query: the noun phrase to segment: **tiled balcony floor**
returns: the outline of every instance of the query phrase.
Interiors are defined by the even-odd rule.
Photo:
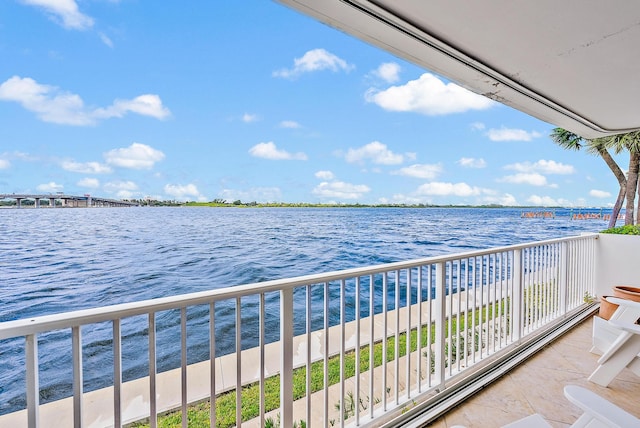
[[[462,425],[468,428],[498,427],[534,413],[539,413],[554,427],[568,427],[580,416],[581,411],[564,397],[563,389],[566,384],[580,385],[591,390],[640,418],[640,378],[627,369],[606,388],[588,381],[588,377],[597,366],[598,356],[589,352],[591,345],[592,319],[589,319],[538,353],[533,357],[430,425],[431,428],[446,428],[456,425]]]

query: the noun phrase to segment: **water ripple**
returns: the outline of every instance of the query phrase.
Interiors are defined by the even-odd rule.
[[[600,222],[570,221],[568,211],[560,211],[555,219],[520,219],[520,211],[512,209],[286,209],[132,208],[128,209],[46,209],[0,210],[0,229],[6,239],[0,240],[0,322],[30,317],[276,279],[331,271],[578,234],[584,231],[598,231],[606,226]],[[52,332],[39,336],[42,397],[43,403],[70,394],[70,332]],[[83,355],[85,391],[110,385],[113,354],[110,322],[83,328]],[[0,340],[0,415],[24,407],[24,339]],[[122,327],[124,380],[144,376],[147,372],[148,333],[143,317],[124,320]],[[180,333],[179,317],[174,310],[156,314],[159,371],[178,366],[180,357],[173,347]],[[207,306],[188,309],[189,362],[208,358],[208,310]],[[217,303],[218,353],[232,352],[235,348],[234,325],[235,309],[231,302]],[[242,331],[242,347],[256,344],[257,300],[243,299],[243,314],[250,314]],[[268,317],[278,317],[277,295],[269,294],[267,298]],[[322,290],[312,290],[313,301],[323,300]],[[321,318],[314,317],[312,324],[321,325]],[[304,308],[296,303],[295,312]],[[269,339],[277,339],[277,331]]]

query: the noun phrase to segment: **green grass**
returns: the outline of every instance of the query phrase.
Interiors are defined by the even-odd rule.
[[[216,427],[221,428],[236,426],[236,390],[217,395],[215,402],[216,406]],[[241,392],[242,412],[242,420],[246,421],[259,416],[259,406],[260,390],[258,382],[243,387]],[[188,407],[188,427],[200,428],[209,427],[210,402],[204,402]],[[265,413],[278,408],[280,399],[280,376],[276,375],[265,379]],[[475,311],[475,326],[481,324],[508,311],[504,311],[506,302],[496,305],[490,305]],[[311,363],[311,393],[324,389],[324,360]],[[293,371],[293,396],[295,400],[306,396],[306,366]],[[335,356],[328,359],[328,385],[334,385],[340,381],[340,356]],[[158,426],[164,428],[181,426],[181,411],[176,411],[158,418]],[[344,365],[345,379],[356,375],[356,351],[350,351],[344,355]],[[467,325],[472,326],[474,314],[469,313],[466,317],[461,317],[459,326],[457,317],[451,319],[452,338],[458,332],[463,333]],[[364,372],[370,369],[369,344],[360,348],[360,371]],[[383,342],[374,342],[374,368],[383,364]],[[431,346],[427,338],[435,338],[435,325],[432,325],[430,337],[426,326],[422,327],[421,347]],[[395,336],[387,338],[387,362],[395,360]],[[399,357],[406,356],[407,334],[401,332],[398,336],[399,348]],[[416,351],[418,338],[417,329],[410,330],[410,352]],[[144,428],[149,426],[148,421],[130,425],[136,428]],[[449,321],[444,326],[446,338],[449,334]]]

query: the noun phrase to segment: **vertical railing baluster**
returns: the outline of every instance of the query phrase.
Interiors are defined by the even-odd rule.
[[[554,301],[554,305],[556,317],[561,316],[560,302],[561,300],[560,296],[561,290],[559,285],[560,281],[560,256],[559,256],[561,245],[560,243],[555,243],[553,246],[553,266],[554,264],[553,275],[554,275],[553,280],[555,292]]]
[[[469,357],[470,335],[473,336],[473,331],[469,332],[469,298],[471,290],[469,290],[470,278],[470,259],[466,257],[465,262],[465,278],[464,287],[465,293],[464,312],[463,310],[464,316],[465,340],[464,343],[464,356],[465,366],[469,367]]]
[[[235,352],[236,360],[236,383],[235,387],[236,397],[236,427],[240,427],[242,423],[242,344],[242,330],[241,323],[242,325],[241,306],[241,298],[236,296],[235,305],[235,344],[236,354]]]
[[[72,345],[73,367],[73,411],[74,427],[79,428],[83,426],[83,376],[82,345],[81,326],[74,326],[72,329]]]
[[[340,360],[339,376],[340,378],[340,426],[344,428],[345,410],[345,375],[345,357],[346,349],[345,345],[346,335],[345,329],[346,323],[345,302],[346,298],[345,291],[345,280],[341,278],[340,285]]]
[[[503,259],[504,253],[500,252],[496,254],[496,288],[494,303],[494,313],[496,329],[497,338],[496,343],[497,349],[502,349],[503,345],[503,316],[502,312],[503,304],[502,298],[503,290]]]
[[[418,266],[418,273],[416,291],[417,297],[416,301],[418,321],[417,322],[416,354],[416,371],[417,369],[416,378],[418,394],[422,392],[422,360],[421,356],[422,352],[422,329],[423,321],[422,317],[423,307],[422,291],[423,277],[423,266]]]
[[[215,302],[211,302],[209,306],[209,339],[210,371],[210,427],[216,427],[216,385],[216,349],[215,326]]]
[[[551,315],[551,319],[556,319],[560,315],[560,311],[558,308],[558,301],[559,303],[558,294],[559,291],[558,286],[558,281],[554,277],[553,272],[553,268],[555,265],[555,258],[556,250],[555,252],[556,244],[548,244],[547,247],[547,283],[549,284],[550,294]]]
[[[394,392],[395,404],[398,405],[399,403],[399,358],[400,346],[399,342],[400,336],[399,337],[400,321],[400,275],[398,269],[395,272],[394,301],[395,317],[395,327],[394,350]]]
[[[500,327],[500,347],[501,349],[508,345],[509,341],[508,334],[508,329],[506,323],[507,319],[506,315],[508,288],[508,278],[507,274],[508,268],[508,253],[502,252],[500,255],[500,283],[499,288],[500,292],[498,312],[500,321],[499,323]]]
[[[156,334],[155,313],[151,311],[148,315],[148,330],[149,332],[148,339],[149,369],[149,396],[150,410],[149,423],[151,428],[157,428],[157,402],[156,379],[157,370],[156,363]]]
[[[356,277],[355,302],[355,316],[356,330],[355,335],[356,335],[355,358],[355,424],[359,426],[360,416],[360,382],[360,355],[361,333],[360,329],[361,325],[360,320],[360,313],[361,309],[360,302],[360,276]]]
[[[407,268],[406,289],[406,343],[405,355],[406,365],[405,370],[406,384],[406,396],[409,400],[411,396],[411,330],[411,323],[412,319],[411,314],[412,309],[411,304],[411,289],[412,283],[411,268]]]
[[[383,411],[387,412],[387,364],[388,330],[388,310],[387,306],[388,296],[388,285],[387,272],[383,272],[383,324],[382,347],[382,379]]]
[[[446,283],[445,272],[446,266],[444,262],[438,262],[436,265],[436,279],[435,302],[435,347],[435,376],[437,383],[437,391],[442,392],[445,387],[445,333],[446,311]]]
[[[113,346],[114,360],[113,358],[114,370],[114,427],[118,428],[122,427],[122,415],[121,396],[122,374],[122,354],[121,331],[121,319],[113,319]]]
[[[596,262],[596,245],[598,237],[590,238],[590,245],[591,253],[589,258],[586,263],[590,266],[591,270],[590,269],[591,274],[590,283],[590,291],[591,295],[596,296],[595,282],[596,280],[595,276]]]
[[[36,428],[40,426],[39,417],[39,373],[38,350],[38,339],[36,334],[30,334],[25,337],[26,380],[27,418],[28,428]]]
[[[456,367],[459,372],[461,365],[461,359],[460,352],[464,350],[461,349],[460,336],[461,338],[461,309],[462,291],[461,270],[462,262],[460,259],[456,261],[456,272],[457,276],[456,291],[457,309],[456,318],[457,322],[456,327]]]
[[[568,292],[567,294],[568,283],[569,265],[568,267],[569,260],[568,256],[569,246],[567,242],[563,242],[560,249],[559,253],[560,257],[560,275],[559,288],[560,304],[559,302],[560,310],[560,314],[563,315],[567,312],[567,302]]]
[[[259,376],[260,388],[259,386],[260,394],[259,402],[260,412],[260,424],[261,428],[264,428],[264,415],[266,411],[265,404],[265,346],[266,342],[265,331],[265,297],[264,293],[260,293],[259,298],[259,335],[260,359]]]
[[[310,284],[306,286],[306,426],[310,428],[312,423],[311,416],[311,358],[311,335],[312,331],[311,318],[312,309],[311,288]],[[265,419],[262,416],[261,414],[261,419]]]
[[[281,427],[289,427],[293,426],[293,315],[293,288],[288,288],[280,291],[280,340],[281,350],[280,401]]]
[[[370,279],[369,313],[370,322],[369,329],[369,392],[370,403],[369,401],[370,418],[373,419],[374,415],[374,374],[375,362],[374,358],[375,328],[375,279],[374,275],[370,275]]]
[[[325,281],[324,286],[324,331],[323,335],[324,339],[324,371],[323,375],[324,383],[323,411],[324,419],[324,426],[329,426],[328,412],[329,406],[329,394],[328,390],[329,386],[329,370],[328,366],[329,354],[329,312],[329,283]]]
[[[435,332],[432,331],[434,327],[434,300],[435,288],[433,276],[434,265],[430,264],[428,266],[428,317],[427,324],[428,322],[427,335],[427,358],[426,356],[427,371],[429,374],[428,388],[433,385],[433,380],[435,377],[435,365],[432,371],[432,361],[435,363],[433,351],[434,342],[435,338],[434,339]]]
[[[188,428],[188,417],[187,410],[188,412],[187,399],[188,388],[187,381],[187,324],[186,307],[182,307],[180,310],[181,338],[181,405],[182,425],[183,428]]]
[[[539,244],[536,247],[536,256],[535,260],[536,272],[536,305],[537,309],[536,322],[535,327],[538,328],[540,327],[543,316],[543,307],[542,303],[543,295],[543,287],[541,275],[542,271],[541,266],[542,252],[542,248]]]
[[[545,291],[545,302],[544,306],[545,312],[545,321],[548,322],[552,319],[551,304],[552,289],[551,284],[549,280],[549,254],[550,250],[549,245],[543,245],[543,252],[544,256],[542,260],[543,268],[543,280]]]
[[[487,319],[486,315],[485,302],[489,300],[487,288],[488,268],[488,261],[486,256],[480,256],[480,285],[481,289],[479,311],[479,338],[481,346],[480,347],[480,359],[483,360],[485,351],[484,346],[485,342],[489,346],[487,334],[488,334],[488,328],[486,328]]]
[[[447,303],[448,309],[446,312],[447,323],[448,327],[446,336],[448,341],[447,361],[448,373],[450,377],[453,372],[454,361],[453,360],[453,349],[456,345],[453,328],[453,320],[454,316],[453,305],[454,283],[454,262],[450,261],[446,264],[449,274],[447,283],[446,288],[449,294],[444,296]]]
[[[523,333],[524,301],[523,303],[524,295],[523,290],[524,286],[523,281],[523,272],[522,268],[523,252],[520,248],[513,251],[513,265],[512,278],[513,284],[512,288],[511,309],[511,321],[512,341],[519,343]]]
[[[531,276],[532,278],[531,267],[531,255],[533,252],[533,248],[526,248],[524,253],[525,269],[524,273],[525,279],[523,286],[522,293],[524,304],[522,307],[524,317],[522,322],[523,330],[523,334],[530,332],[531,319],[533,316],[533,309],[530,301],[531,297],[532,283]]]
[[[494,282],[493,286],[492,309],[492,331],[494,336],[493,345],[493,351],[496,352],[500,346],[500,333],[498,311],[500,302],[499,299],[499,290],[500,284],[499,280],[500,270],[500,253],[495,253],[493,256],[493,273],[492,277]]]
[[[472,356],[472,362],[475,363],[476,361],[476,355],[477,353],[476,348],[481,349],[481,341],[479,346],[477,341],[482,339],[477,333],[477,328],[478,328],[476,319],[478,311],[477,310],[478,307],[477,292],[478,285],[477,280],[479,271],[477,270],[478,265],[477,261],[479,257],[475,256],[473,258],[473,271],[472,282],[471,286],[473,291],[472,314],[471,318],[472,330],[472,347],[473,351]]]

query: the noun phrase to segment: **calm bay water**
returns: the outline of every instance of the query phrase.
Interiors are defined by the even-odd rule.
[[[0,209],[0,322],[42,315],[187,293],[263,281],[528,242],[599,231],[607,227],[603,221],[571,221],[569,210],[557,210],[554,219],[531,218],[520,219],[520,209],[487,209],[303,208],[244,209],[224,208],[153,208],[97,209]],[[42,402],[58,399],[71,394],[70,337],[69,332],[54,332],[40,337]],[[0,415],[24,407],[23,339],[0,340]],[[90,390],[111,384],[112,352],[109,323],[83,332],[85,379],[85,389]],[[124,380],[146,375],[147,351],[136,346],[145,333],[135,319],[123,324]],[[174,316],[165,313],[158,316],[158,367],[160,371],[179,366],[179,348],[175,346],[179,329]],[[190,333],[189,362],[208,358],[208,345],[199,339],[199,334],[206,336],[206,311],[196,308],[188,314],[195,333]],[[222,307],[222,317],[215,320],[223,333],[233,324],[233,311],[229,309],[227,321]],[[233,350],[223,341],[219,346],[221,354]]]

